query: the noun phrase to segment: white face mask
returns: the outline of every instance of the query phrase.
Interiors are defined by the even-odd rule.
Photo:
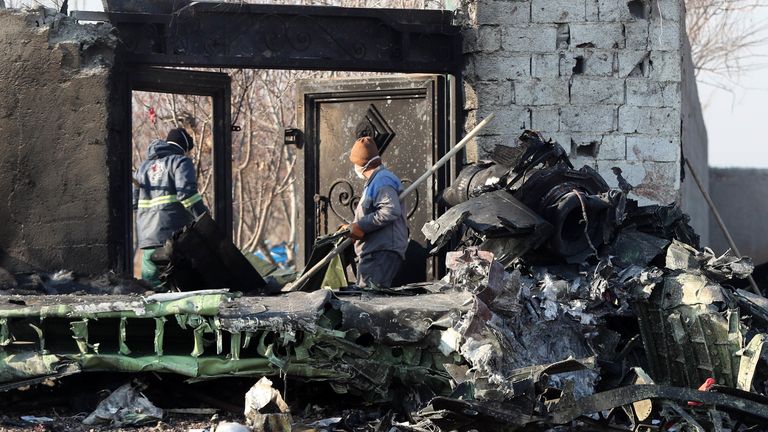
[[[363,173],[365,168],[357,165],[354,166],[354,171],[358,178],[363,179],[365,179],[365,177]]]
[[[368,161],[363,167],[355,165],[354,170],[357,176],[361,179],[365,179],[365,177],[363,173],[367,170],[370,164],[374,161],[380,159],[379,155],[375,157]]]

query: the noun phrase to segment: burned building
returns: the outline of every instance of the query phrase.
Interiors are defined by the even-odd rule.
[[[386,83],[349,82],[345,87],[351,95],[377,88],[366,96],[372,100],[410,93],[404,104],[422,103],[431,118],[421,136],[408,130],[394,108],[382,114],[380,104],[367,114],[368,103],[352,104],[336,115],[353,115],[377,121],[379,137],[394,136],[392,154],[400,142],[423,142],[433,161],[478,120],[495,111],[498,118],[467,149],[467,160],[484,158],[495,144],[515,145],[515,137],[524,129],[536,129],[561,143],[577,164],[595,167],[615,188],[609,172],[617,166],[634,186],[631,196],[645,203],[682,203],[703,239],[708,239],[708,213],[691,180],[680,165],[684,153],[707,183],[706,148],[684,30],[684,10],[679,1],[643,2],[514,2],[482,0],[465,2],[451,14],[444,11],[347,10],[250,5],[239,7],[199,3],[190,8],[155,2],[141,6],[107,2],[104,15],[80,13],[79,20],[100,19],[102,24],[78,24],[75,18],[49,16],[43,11],[27,16],[3,10],[6,75],[19,78],[5,79],[3,142],[12,149],[3,152],[6,169],[4,219],[8,221],[0,245],[3,266],[15,270],[67,268],[89,273],[131,268],[129,177],[130,89],[205,94],[215,99],[215,217],[225,232],[231,232],[230,138],[227,77],[146,68],[172,66],[328,69],[431,73],[433,78],[396,80]],[[313,111],[328,106],[324,99],[343,90],[319,86],[304,88],[303,124],[296,125],[305,136],[299,178],[318,179],[301,185],[301,230],[300,245],[308,244],[344,211],[331,195],[344,188],[334,183],[339,173],[318,171],[336,163],[332,152],[315,152],[312,142],[344,141],[354,133],[358,120],[342,131],[323,131],[323,121],[313,125]],[[432,186],[421,190],[419,212],[458,173],[458,164],[443,171]],[[53,140],[78,151],[43,152],[39,158],[18,150],[20,143],[42,145]],[[278,23],[307,24],[306,17],[315,17],[313,37],[299,42],[291,37],[304,35]],[[249,28],[234,39],[221,32],[220,20]],[[54,129],[35,126],[44,119],[58,119],[60,135],[37,137]],[[56,213],[36,210],[49,198],[63,200]],[[437,206],[415,216],[420,224],[440,214]],[[427,159],[420,165],[397,167],[409,175],[431,165]],[[60,96],[69,102],[61,105],[43,103],[47,96]],[[348,34],[368,35],[347,48]],[[44,65],[55,64],[49,76],[36,73]],[[275,25],[249,25],[275,16]],[[338,28],[339,38],[328,38],[327,28]],[[28,50],[30,42],[39,44],[40,50]],[[88,92],[74,90],[80,82]],[[73,124],[88,124],[71,132]],[[378,28],[373,34],[360,28]]]
[[[753,270],[750,260],[703,249],[689,222],[707,239],[707,215],[683,174],[683,153],[707,179],[701,119],[684,31],[684,12],[679,1],[521,1],[481,0],[463,2],[456,11],[384,10],[213,3],[107,1],[103,13],[48,14],[0,11],[3,87],[0,92],[3,192],[0,264],[14,272],[68,268],[82,273],[125,272],[131,268],[130,166],[131,90],[202,94],[213,99],[214,219],[199,220],[172,239],[178,245],[216,224],[223,245],[232,234],[232,124],[229,75],[191,68],[294,68],[405,73],[409,75],[306,83],[301,87],[300,124],[286,132],[286,143],[299,149],[301,255],[312,263],[311,244],[343,221],[358,192],[345,178],[343,147],[364,127],[409,182],[448,152],[464,133],[493,112],[495,119],[468,147],[464,158],[444,167],[415,193],[411,206],[413,278],[392,289],[345,293],[314,289],[277,296],[252,295],[233,279],[206,277],[191,257],[170,253],[167,277],[184,292],[136,296],[134,286],[108,296],[4,296],[0,311],[0,383],[7,390],[89,372],[169,372],[196,381],[214,378],[276,376],[327,383],[336,394],[351,394],[372,404],[404,400],[402,412],[376,421],[403,430],[470,427],[546,430],[557,425],[644,428],[665,421],[718,430],[739,424],[758,427],[766,421],[764,345],[768,310],[762,297],[731,286]],[[261,277],[251,278],[258,294],[275,293]],[[41,284],[63,295],[55,277]],[[690,210],[692,222],[674,203]]]

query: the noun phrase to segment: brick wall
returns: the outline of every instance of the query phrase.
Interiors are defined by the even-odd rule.
[[[617,184],[610,167],[620,167],[628,181],[635,186],[632,196],[643,203],[654,202],[668,203],[678,199],[680,187],[681,127],[681,50],[684,33],[684,11],[680,0],[472,0],[463,2],[462,13],[465,29],[465,110],[467,131],[492,111],[498,117],[482,134],[467,154],[472,158],[482,158],[497,144],[513,145],[521,129],[533,128],[558,141],[570,153],[575,166],[589,165],[597,169],[613,187]]]

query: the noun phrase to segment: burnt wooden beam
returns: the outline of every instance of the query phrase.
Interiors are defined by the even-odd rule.
[[[146,13],[124,12],[112,6],[107,13],[110,22],[118,29],[123,44],[122,59],[129,64],[176,66],[334,70],[396,72],[459,73],[463,65],[460,28],[452,24],[453,14],[448,11],[350,8],[222,3],[193,3],[170,13]]]

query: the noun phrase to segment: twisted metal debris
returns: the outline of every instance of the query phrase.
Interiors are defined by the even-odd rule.
[[[521,136],[519,149],[498,148],[491,162],[468,166],[442,198],[453,207],[423,229],[437,253],[446,250],[447,275],[443,280],[380,291],[291,293],[286,295],[243,297],[225,290],[141,296],[0,296],[0,384],[6,389],[62,376],[93,371],[151,371],[182,374],[193,380],[229,376],[253,377],[276,376],[326,382],[336,392],[357,395],[368,403],[411,407],[407,416],[343,426],[353,430],[732,430],[762,430],[768,422],[768,372],[764,350],[768,328],[768,299],[736,288],[736,280],[749,276],[753,266],[749,260],[700,248],[686,216],[675,206],[641,206],[627,196],[632,187],[612,190],[598,173],[587,167],[575,170],[560,146],[529,130]],[[408,404],[398,399],[408,393]]]

